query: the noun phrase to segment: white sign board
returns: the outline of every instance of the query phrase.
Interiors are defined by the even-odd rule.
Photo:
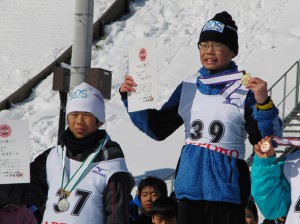
[[[129,47],[129,75],[133,77],[134,81],[137,83],[136,92],[132,92],[128,94],[128,111],[131,112],[151,108],[157,107],[157,75],[156,52],[156,43],[154,39],[149,39],[137,44],[133,45]]]
[[[27,120],[0,120],[0,184],[25,183],[30,183],[30,162],[29,139],[29,124]]]

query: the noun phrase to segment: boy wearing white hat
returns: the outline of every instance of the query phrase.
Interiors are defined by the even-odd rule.
[[[45,151],[34,160],[31,164],[31,182],[24,195],[20,193],[23,198],[23,202],[27,204],[35,204],[43,213],[42,224],[56,223],[65,224],[93,223],[102,224],[120,223],[125,224],[129,223],[128,210],[130,198],[129,174],[122,150],[118,143],[112,141],[106,131],[98,128],[105,123],[105,108],[103,96],[98,90],[86,83],[82,83],[75,87],[69,97],[66,107],[66,112],[68,127],[60,136],[62,144],[51,148]],[[41,208],[45,205],[45,209]]]

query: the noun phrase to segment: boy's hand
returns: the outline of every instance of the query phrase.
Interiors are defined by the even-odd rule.
[[[254,92],[254,96],[256,100],[257,103],[262,104],[268,99],[267,84],[265,81],[257,77],[253,77],[251,78],[250,78],[246,86],[246,87]]]
[[[125,79],[123,83],[122,82],[120,89],[118,90],[122,93],[127,92],[134,92],[137,90],[134,87],[138,86],[137,85],[134,81],[132,77],[129,75],[125,75]]]
[[[256,144],[254,146],[254,150],[257,156],[261,158],[264,158],[273,157],[275,153],[274,151],[274,147],[272,146],[271,139],[270,137],[266,137],[264,138]],[[270,149],[265,152],[264,151],[263,149],[262,151],[262,147],[261,147],[264,142],[268,142],[270,147]]]

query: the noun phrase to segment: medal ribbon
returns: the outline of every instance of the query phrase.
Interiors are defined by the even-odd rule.
[[[104,141],[103,139],[99,144],[98,148],[92,153],[87,157],[77,170],[68,181],[64,187],[63,188],[64,180],[64,176],[66,171],[65,166],[65,164],[66,150],[63,149],[62,157],[63,171],[61,185],[61,189],[69,193],[71,193],[78,184],[80,179],[85,172],[86,170],[89,166],[94,160],[97,155],[110,138],[109,137],[107,134]]]
[[[300,148],[300,138],[280,138],[275,136],[271,136],[271,139],[280,145],[285,146],[293,146],[299,148]]]
[[[223,97],[227,99],[227,98],[231,96],[233,92],[241,86],[242,84],[235,81],[241,80],[241,78],[245,73],[245,71],[236,71],[238,72],[224,74],[207,77],[200,77],[198,78],[203,84],[208,85],[214,85],[227,83],[231,83],[231,84],[225,87],[220,93]]]
[[[241,77],[244,75],[245,71],[236,71],[236,72],[224,74],[217,75],[206,77],[199,77],[199,79],[203,84],[208,85],[215,85],[220,84],[227,83],[239,80],[241,80]]]

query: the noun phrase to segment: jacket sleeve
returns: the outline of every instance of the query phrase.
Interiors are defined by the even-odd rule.
[[[180,98],[181,91],[182,87],[181,83],[175,90],[167,102],[163,105],[161,109],[157,110],[158,109],[149,109],[138,111],[132,112],[128,112],[129,115],[132,121],[137,128],[155,140],[161,141],[165,139],[173,133],[177,129],[183,124],[183,120],[178,113],[178,109]],[[128,105],[127,94],[121,94],[124,105],[128,110]]]
[[[279,113],[278,108],[274,105],[271,109],[267,110],[260,110],[256,108],[256,103],[253,92],[249,90],[246,100],[245,110],[246,130],[249,136],[248,137],[251,144],[254,145],[264,137],[274,135],[278,137],[282,137],[282,122],[279,117]],[[276,144],[273,145],[276,147]]]
[[[129,174],[125,172],[118,172],[111,176],[105,189],[104,194],[104,206],[106,217],[107,217],[106,222],[108,224],[129,224],[129,211],[130,197]]]
[[[35,159],[30,165],[30,176],[31,174],[30,183],[30,190],[29,195],[31,199],[38,203],[38,205],[43,204],[46,202],[48,193],[47,174],[46,166],[47,158],[52,148],[46,150],[41,154],[37,157]]]
[[[286,216],[288,212],[291,203],[290,198],[291,191],[290,186],[282,171],[283,164],[276,164],[276,156],[269,158],[260,158],[255,155],[254,158],[251,172],[252,178],[251,191],[254,199],[263,215],[268,219],[272,220],[281,217]]]

